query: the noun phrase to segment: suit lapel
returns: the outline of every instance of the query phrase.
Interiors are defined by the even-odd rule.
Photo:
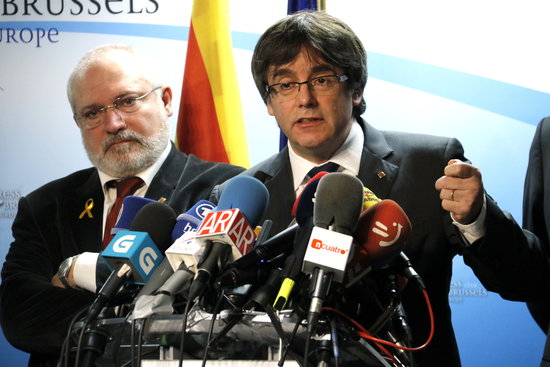
[[[267,162],[259,169],[255,175],[258,179],[264,183],[270,194],[268,208],[264,217],[273,220],[273,226],[271,233],[277,233],[284,229],[291,222],[292,218],[290,214],[295,198],[292,182],[292,173],[288,156],[288,148],[284,148],[272,161]]]
[[[70,229],[63,230],[61,235],[65,238],[64,242],[68,244],[72,243],[75,253],[79,253],[87,251],[96,252],[101,249],[101,243],[103,219],[103,211],[104,197],[97,170],[93,169],[87,179],[82,183],[75,182],[70,185],[75,189],[66,196],[68,196],[65,216],[70,224]]]
[[[175,147],[172,143],[170,153],[153,179],[146,193],[145,197],[157,200],[164,198],[171,198],[177,184],[180,180],[179,177],[184,173],[180,168],[179,170],[175,167],[183,167],[185,163],[178,164],[178,160],[187,160],[186,156],[177,153]]]
[[[388,161],[387,158],[393,153],[393,149],[389,145],[381,132],[360,119],[359,123],[364,133],[365,138],[358,177],[363,183],[365,187],[369,189],[377,196],[382,199],[388,197],[399,169],[398,166]]]

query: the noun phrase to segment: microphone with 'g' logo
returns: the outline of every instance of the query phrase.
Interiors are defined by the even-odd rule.
[[[176,213],[167,205],[160,202],[151,202],[142,207],[136,215],[128,231],[124,230],[119,231],[100,255],[109,265],[114,270],[98,292],[95,300],[89,310],[85,320],[88,322],[94,319],[111,299],[125,281],[137,284],[144,284],[151,276],[156,268],[164,259],[163,253],[171,242],[171,233],[176,221]]]

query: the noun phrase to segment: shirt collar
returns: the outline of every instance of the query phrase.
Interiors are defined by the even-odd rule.
[[[330,161],[336,163],[341,166],[339,172],[347,173],[354,176],[358,175],[364,141],[364,137],[363,132],[358,123],[352,123],[351,129],[345,141],[330,159]],[[293,174],[293,182],[295,193],[304,184],[304,180],[309,170],[318,165],[301,157],[293,150],[291,145],[288,143],[290,162]]]
[[[153,164],[143,171],[135,175],[136,176],[141,178],[145,184],[137,191],[145,193],[146,189],[148,188],[154,177],[168,156],[171,149],[171,145],[169,141],[164,150],[157,160]],[[113,177],[98,169],[98,172],[104,195],[106,194],[107,187],[106,186],[107,182],[120,179],[116,177]]]

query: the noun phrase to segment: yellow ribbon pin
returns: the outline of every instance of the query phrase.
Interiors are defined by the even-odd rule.
[[[85,214],[87,214],[89,218],[93,218],[93,216],[91,212],[92,207],[93,209],[94,203],[94,202],[92,198],[89,198],[86,202],[84,211],[80,214],[79,219],[81,219],[83,218]]]

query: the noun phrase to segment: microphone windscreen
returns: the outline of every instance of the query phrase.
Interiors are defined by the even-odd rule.
[[[363,208],[363,210],[366,210],[377,203],[381,201],[371,190],[365,187],[364,187]]]
[[[226,185],[221,195],[217,206],[214,210],[218,211],[230,209],[238,209],[242,212],[249,224],[253,227],[257,226],[262,218],[267,208],[269,197],[268,191],[264,184],[252,176],[241,175],[234,177],[227,181]]]
[[[174,241],[188,231],[195,231],[200,225],[206,214],[214,208],[214,205],[210,202],[206,200],[201,200],[186,212],[181,214],[177,217],[176,222],[172,231],[172,241]]]
[[[363,194],[364,190],[361,182],[357,177],[342,173],[329,173],[322,177],[318,185],[315,197],[314,214],[314,225],[321,228],[328,229],[331,227],[333,231],[348,235],[352,234],[356,226],[363,204]]]
[[[120,229],[129,229],[131,225],[132,221],[135,217],[138,211],[145,205],[151,202],[154,202],[155,200],[138,196],[131,195],[124,198],[121,213],[119,218],[114,227]]]
[[[355,257],[364,266],[370,265],[376,268],[385,265],[402,251],[405,245],[406,240],[409,236],[412,230],[410,221],[408,217],[401,207],[394,200],[386,199],[372,206],[361,214],[354,236],[360,255]]]
[[[171,207],[163,203],[155,201],[144,205],[137,213],[131,224],[130,229],[131,231],[144,232],[148,233],[151,238],[163,254],[172,242],[171,233],[176,221],[176,214]]]

